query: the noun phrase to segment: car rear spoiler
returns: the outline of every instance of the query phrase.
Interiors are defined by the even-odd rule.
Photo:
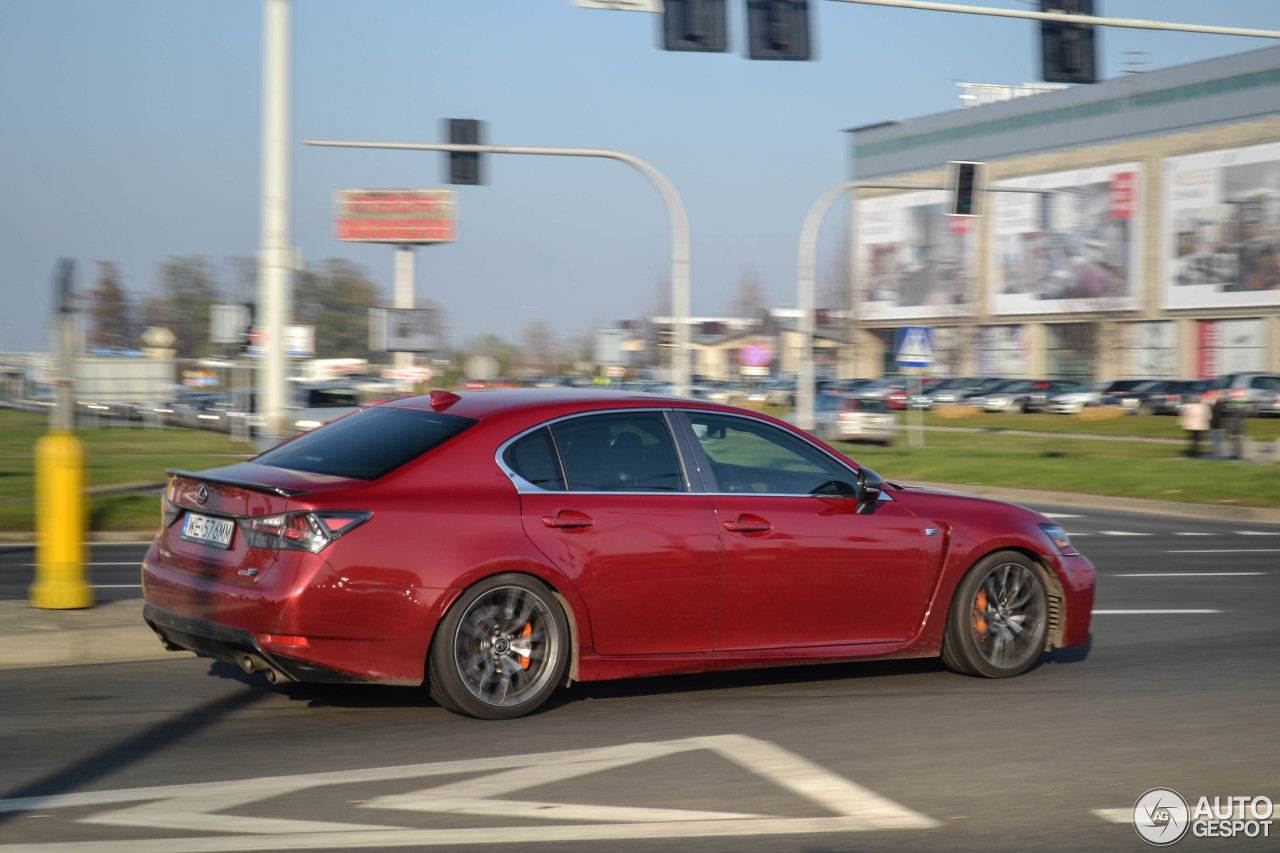
[[[245,489],[273,494],[283,497],[290,498],[310,494],[307,490],[275,486],[250,481],[227,477],[211,476],[207,474],[174,469],[166,469],[165,473],[171,476],[178,476],[207,482],[240,487]]]

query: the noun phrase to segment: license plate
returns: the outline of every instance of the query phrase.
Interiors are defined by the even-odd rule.
[[[235,526],[232,520],[209,517],[193,513],[188,513],[183,522],[181,533],[183,539],[212,545],[225,549],[229,549]]]

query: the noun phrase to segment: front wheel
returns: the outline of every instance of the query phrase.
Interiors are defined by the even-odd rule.
[[[1009,677],[1023,673],[1035,663],[1044,648],[1048,624],[1048,609],[1045,583],[1039,570],[1027,556],[1013,552],[998,552],[983,559],[967,574],[957,589],[948,618],[942,657],[945,665],[960,673],[991,678]]]
[[[525,575],[507,574],[490,577],[467,590],[452,607],[441,622],[429,654],[429,681],[431,698],[451,711],[482,719],[509,719],[529,713],[546,701],[561,680],[567,663],[570,636],[564,611],[545,585]]]

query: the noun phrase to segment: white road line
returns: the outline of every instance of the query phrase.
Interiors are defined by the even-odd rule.
[[[1042,513],[1047,517],[1057,519],[1070,519],[1087,517],[1082,515],[1059,513],[1047,513]]]
[[[1246,553],[1280,553],[1280,549],[1218,549],[1214,550],[1170,550],[1162,552],[1168,554],[1223,554]]]
[[[216,833],[205,837],[137,838],[65,843],[0,844],[0,853],[20,850],[89,853],[228,853],[244,850],[350,849],[451,845],[473,848],[481,845],[778,835],[937,828],[940,822],[901,805],[774,744],[743,735],[733,734],[542,753],[356,770],[0,800],[0,813],[79,807],[126,806],[78,818],[82,822],[155,830],[164,829]],[[672,755],[707,750],[738,765],[746,774],[784,788],[830,811],[834,816],[801,818],[776,815],[507,799],[507,795],[555,782],[612,770],[633,775],[632,765]],[[524,818],[593,822],[505,826],[499,833],[489,825],[425,829],[344,822],[316,821],[236,814],[233,809],[328,785],[403,782],[405,793],[376,796],[361,805],[365,809],[398,809],[488,817],[512,813]],[[468,778],[423,787],[426,779],[464,775]]]
[[[1262,576],[1269,573],[1263,572],[1178,572],[1156,573],[1119,573],[1108,576],[1113,577],[1227,577],[1250,576]]]
[[[1243,530],[1234,532],[1239,535],[1246,536],[1280,536],[1280,532],[1274,531],[1254,531]]]
[[[1104,530],[1099,532],[1103,535],[1114,536],[1150,536],[1156,534],[1141,532],[1117,531]]]
[[[1219,534],[1208,532],[1186,531],[1179,531],[1174,533],[1174,535],[1181,536],[1213,536]]]
[[[141,588],[142,584],[93,584],[92,587],[96,589],[132,589]]]
[[[1096,610],[1092,610],[1092,615],[1184,615],[1219,614],[1225,611],[1210,609],[1151,609],[1147,610],[1137,609],[1125,610],[1121,609],[1115,610]]]

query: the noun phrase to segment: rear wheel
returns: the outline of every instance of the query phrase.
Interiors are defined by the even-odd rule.
[[[1036,662],[1044,648],[1048,624],[1048,609],[1045,583],[1039,569],[1025,555],[1006,551],[990,555],[979,562],[963,579],[956,592],[948,619],[942,654],[944,665],[963,674],[992,678],[1010,677],[1026,671]]]
[[[486,579],[467,590],[442,619],[429,654],[429,680],[431,697],[442,706],[455,712],[483,719],[509,719],[529,713],[546,701],[561,680],[567,663],[570,638],[565,614],[547,586],[525,575],[505,574]]]

